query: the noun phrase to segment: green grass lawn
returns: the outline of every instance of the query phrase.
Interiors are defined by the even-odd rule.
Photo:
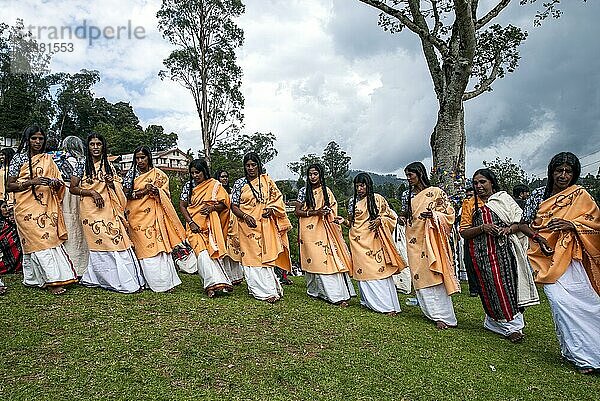
[[[158,294],[148,291],[138,294],[126,295],[75,286],[65,296],[52,296],[46,291],[22,287],[19,276],[3,276],[10,292],[0,299],[0,400],[77,399],[221,399],[434,400],[600,400],[600,376],[583,376],[561,359],[547,301],[526,311],[526,340],[521,344],[514,344],[482,328],[483,314],[479,299],[460,294],[453,297],[460,328],[439,331],[421,315],[419,308],[404,305],[406,296],[400,295],[403,312],[394,318],[378,314],[359,306],[358,300],[353,299],[349,308],[343,309],[306,297],[303,277],[294,278],[294,285],[285,287],[285,298],[273,306],[249,297],[244,283],[231,295],[214,299],[205,298],[198,275],[182,275],[183,284],[172,293]]]

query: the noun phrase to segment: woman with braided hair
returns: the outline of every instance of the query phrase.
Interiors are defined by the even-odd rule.
[[[374,193],[372,180],[367,173],[359,173],[354,179],[354,194],[349,203],[348,211],[349,221],[343,220],[344,224],[350,227],[349,236],[352,256],[353,278],[358,281],[360,293],[361,304],[375,311],[393,316],[401,311],[396,289],[392,276],[405,268],[406,264],[397,251],[392,235],[397,219],[396,213],[392,210],[383,196]]]
[[[141,265],[145,280],[152,291],[157,292],[169,291],[181,283],[170,252],[185,240],[185,231],[172,204],[169,187],[169,178],[164,172],[153,166],[151,150],[145,146],[140,146],[133,151],[133,163],[124,180],[124,191],[128,199],[125,213],[130,227],[129,234],[134,246],[135,253]]]
[[[9,168],[7,190],[15,193],[15,201],[14,214],[24,254],[23,261],[24,285],[46,287],[57,296],[66,292],[65,285],[77,282],[75,270],[62,244],[68,237],[61,206],[65,188],[58,168],[50,155],[45,154],[46,135],[40,127],[32,126],[25,129],[21,142]]]
[[[420,308],[426,317],[435,322],[437,329],[444,329],[457,326],[457,321],[450,295],[460,291],[460,285],[455,275],[452,252],[449,241],[450,232],[455,219],[455,210],[444,191],[439,188],[431,186],[425,167],[421,162],[413,162],[406,166],[405,173],[411,187],[403,193],[402,198],[401,222],[407,225],[406,231],[408,260],[416,293]]]
[[[352,262],[348,248],[343,238],[341,229],[336,223],[340,221],[337,212],[337,204],[334,193],[326,186],[323,167],[319,164],[313,164],[307,167],[306,176],[306,186],[299,191],[294,214],[299,218],[300,257],[307,285],[307,295],[316,298],[321,298],[328,302],[343,307],[347,307],[351,296],[357,296],[348,273],[352,270]]]
[[[209,298],[215,297],[219,292],[228,293],[233,291],[233,285],[224,267],[222,259],[227,255],[226,242],[227,231],[229,226],[229,196],[220,182],[210,176],[208,165],[204,159],[194,159],[189,166],[189,180],[182,189],[179,206],[186,222],[186,238],[193,249],[197,258],[198,272],[202,279],[205,292]]]
[[[92,287],[99,287],[123,293],[133,293],[142,290],[146,282],[132,248],[132,243],[126,230],[127,224],[124,213],[126,202],[121,180],[108,161],[106,141],[102,135],[93,133],[88,136],[86,143],[86,157],[84,162],[79,163],[75,173],[71,178],[70,193],[80,196],[80,214],[84,233],[89,249],[89,262],[88,267],[81,280],[82,284]]]
[[[283,289],[276,275],[274,268],[278,267],[287,271],[291,271],[291,264],[287,232],[291,229],[291,224],[287,216],[282,194],[272,179],[266,174],[262,173],[263,168],[259,155],[251,151],[244,156],[243,161],[245,176],[236,181],[232,190],[231,209],[238,219],[238,229],[240,248],[241,263],[250,294],[257,299],[273,303],[280,299],[283,295]]]
[[[548,166],[548,178],[547,185],[533,191],[527,200],[519,229],[531,239],[528,255],[536,282],[542,284],[550,305],[557,335],[563,357],[575,365],[581,373],[588,374],[600,369],[600,209],[590,194],[582,186],[576,185],[582,168],[579,160],[572,152],[561,152],[553,157]]]

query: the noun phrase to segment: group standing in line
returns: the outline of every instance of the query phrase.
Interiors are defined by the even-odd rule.
[[[191,249],[188,265],[196,265],[208,298],[230,293],[245,279],[250,296],[273,304],[284,296],[275,268],[291,271],[288,231],[292,228],[281,191],[264,170],[259,155],[251,151],[243,157],[244,175],[230,189],[227,171],[220,171],[212,178],[206,161],[197,158],[189,164],[189,178],[181,192],[179,207],[186,224],[182,226],[171,201],[168,175],[152,165],[152,154],[145,145],[134,150],[134,163],[123,181],[108,161],[108,147],[103,135],[90,134],[85,144],[75,136],[63,140],[63,154],[46,152],[47,136],[39,126],[26,128],[17,153],[0,151],[0,211],[0,243],[2,247],[1,274],[22,270],[24,285],[48,288],[51,293],[61,295],[74,283],[132,294],[147,287],[157,292],[169,291],[181,283],[172,255],[177,249]],[[524,339],[524,308],[540,303],[535,283],[542,284],[551,308],[562,355],[584,373],[600,370],[600,210],[590,194],[577,183],[582,168],[576,156],[564,151],[550,160],[547,187],[534,190],[524,205],[499,188],[495,172],[484,167],[473,174],[474,195],[463,202],[459,225],[468,263],[470,292],[480,297],[485,315],[483,327],[518,343]],[[306,169],[306,186],[300,189],[293,214],[298,218],[300,259],[305,274],[308,295],[345,308],[356,293],[350,277],[357,280],[361,306],[393,316],[401,311],[393,276],[408,268],[421,312],[441,330],[458,326],[451,295],[461,291],[455,272],[451,230],[456,218],[454,208],[444,191],[431,185],[424,164],[415,161],[404,168],[410,188],[402,194],[399,215],[374,189],[370,175],[361,172],[353,179],[353,195],[349,201],[347,219],[339,215],[337,200],[325,181],[323,166],[314,163]],[[406,259],[398,251],[393,234],[398,225],[405,226]],[[344,239],[341,226],[349,228],[349,248]],[[0,280],[0,296],[7,290]],[[14,203],[14,219],[8,208]]]

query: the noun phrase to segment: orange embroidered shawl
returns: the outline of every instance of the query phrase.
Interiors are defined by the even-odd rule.
[[[266,266],[277,267],[290,271],[291,265],[289,250],[289,242],[287,233],[291,228],[291,223],[286,213],[283,196],[272,179],[265,173],[251,181],[256,191],[260,191],[258,201],[247,183],[242,188],[239,207],[242,212],[252,216],[258,225],[253,229],[243,222],[238,222],[241,262],[246,267],[262,267]],[[261,218],[265,208],[271,208],[275,212],[268,218]]]
[[[210,178],[202,182],[193,188],[190,202],[187,209],[192,219],[200,228],[200,233],[193,233],[188,225],[186,225],[186,235],[189,242],[197,255],[206,249],[211,258],[218,259],[227,255],[226,240],[227,232],[229,225],[229,217],[230,213],[229,209],[230,203],[229,195],[218,180]],[[212,212],[207,216],[200,213],[200,209],[205,205],[217,205],[220,201],[228,207],[220,213]]]
[[[543,236],[554,250],[554,254],[549,257],[544,255],[541,251],[538,242],[530,241],[529,259],[534,271],[535,281],[539,283],[553,283],[564,274],[572,260],[577,260],[582,263],[593,287],[598,294],[600,294],[600,211],[597,204],[591,196],[582,186],[572,185],[559,193],[552,196],[540,204],[537,214],[531,225],[534,230],[538,230],[539,234]],[[546,228],[551,218],[560,218],[572,222],[575,226],[575,231],[551,231]]]
[[[37,195],[37,201],[30,189],[15,193],[15,201],[14,214],[24,253],[28,254],[34,252],[53,248],[62,244],[67,238],[67,231],[64,221],[62,210],[62,200],[65,189],[64,185],[57,193],[47,186],[36,186],[35,191]],[[31,165],[33,174],[31,178],[42,177],[61,179],[61,173],[49,154],[39,154],[31,157]],[[21,167],[17,181],[19,183],[30,179],[29,164],[25,163]]]
[[[170,197],[169,182],[168,176],[158,168],[153,168],[135,178],[133,190],[143,190],[147,184],[151,184],[158,188],[158,197],[147,195],[142,198],[128,200],[125,213],[130,227],[130,237],[133,243],[136,256],[140,259],[154,257],[161,252],[170,253],[174,247],[185,240],[185,231],[174,208]]]
[[[384,197],[378,194],[374,194],[375,200],[382,223],[376,231],[372,231],[367,227],[370,223],[366,197],[357,202],[355,206],[354,222],[350,230],[349,234],[353,268],[353,277],[360,281],[383,279],[397,273],[406,267],[406,263],[399,254],[396,248],[391,234],[397,222],[397,215],[389,206]]]
[[[350,272],[352,269],[352,263],[350,253],[346,244],[343,238],[341,229],[338,224],[332,223],[337,214],[337,203],[334,194],[327,188],[331,211],[326,217],[315,216],[303,217],[299,217],[300,251],[301,261],[303,270],[311,273],[322,274],[331,274],[343,272]],[[325,204],[322,187],[313,190],[315,201],[315,209],[321,209]],[[305,204],[301,210],[307,210]]]
[[[80,197],[80,213],[84,234],[90,251],[122,251],[131,247],[131,241],[126,231],[127,223],[124,214],[126,200],[122,186],[122,180],[113,170],[113,177],[115,189],[111,189],[104,181],[104,168],[100,169],[101,162],[97,162],[94,167],[97,173],[95,177],[84,176],[80,182],[80,188],[87,190],[95,190],[101,195],[105,203],[103,208],[98,208],[95,204],[92,197]]]
[[[417,290],[438,285],[443,283],[448,295],[460,292],[460,285],[455,275],[452,252],[449,241],[452,226],[455,220],[455,211],[444,191],[436,187],[428,187],[417,194],[411,199],[412,217],[412,223],[408,224],[406,231],[407,241],[407,252],[414,285]],[[430,209],[433,213],[433,218],[425,219],[421,218],[420,214]]]
[[[239,239],[238,227],[239,223],[237,217],[232,213],[230,213],[230,218],[228,228],[227,236],[226,240],[227,254],[232,260],[237,262],[241,262],[241,257]]]

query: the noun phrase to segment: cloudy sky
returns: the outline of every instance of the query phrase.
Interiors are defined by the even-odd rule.
[[[245,132],[274,132],[279,156],[266,167],[276,179],[292,177],[285,165],[308,153],[320,154],[329,141],[334,140],[352,157],[351,168],[402,175],[403,166],[418,159],[431,166],[429,136],[435,123],[436,101],[418,42],[410,32],[390,35],[377,26],[378,12],[356,0],[246,0],[246,13],[238,22],[245,32],[245,44],[239,51],[239,62],[244,71]],[[541,28],[532,26],[536,6],[521,7],[515,0],[502,18],[529,31],[529,36],[521,48],[521,64],[517,71],[494,84],[494,90],[466,103],[467,169],[469,174],[480,166],[483,160],[508,157],[520,162],[526,171],[542,176],[550,156],[567,149],[580,156],[586,172],[597,172],[600,165],[600,49],[597,40],[600,30],[595,18],[600,14],[600,2],[563,1],[563,18],[545,22]],[[83,68],[100,70],[101,82],[95,86],[95,94],[112,102],[129,101],[145,126],[156,123],[180,135],[180,148],[200,149],[199,123],[191,95],[174,82],[160,80],[157,75],[171,49],[157,29],[156,13],[160,7],[160,0],[106,0],[95,2],[76,0],[0,0],[0,21],[13,24],[17,17],[24,18],[26,26],[80,26],[84,23],[101,27],[143,27],[143,39],[96,40],[90,45],[85,40],[65,39],[74,45],[74,52],[56,54],[52,62],[53,71],[75,72]],[[40,41],[49,41],[44,29]]]

